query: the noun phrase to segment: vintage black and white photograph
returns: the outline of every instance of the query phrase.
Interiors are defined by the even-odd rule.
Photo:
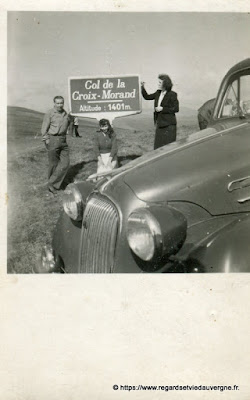
[[[0,360],[0,400],[125,400],[165,399],[172,400],[249,400],[250,335],[250,249],[249,245],[250,227],[250,61],[249,48],[250,26],[249,0],[192,0],[101,0],[56,0],[30,1],[2,0],[0,9],[1,63],[0,85],[2,98],[0,154],[1,166],[0,193],[1,232],[0,249]]]
[[[8,196],[8,273],[22,274],[39,273],[212,273],[250,272],[250,67],[249,49],[250,13],[210,12],[115,12],[9,11],[7,18],[8,40],[7,44],[8,96],[7,116]]]

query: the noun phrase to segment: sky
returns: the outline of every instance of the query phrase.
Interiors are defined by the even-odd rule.
[[[249,56],[250,52],[250,13],[154,12],[48,12],[25,11],[21,12],[10,11],[8,17],[8,105],[25,107],[44,112],[53,106],[53,96],[60,94],[65,97],[65,108],[68,108],[68,77],[73,76],[138,75],[146,84],[147,91],[152,94],[157,88],[157,78],[159,73],[167,73],[173,81],[173,88],[178,94],[180,105],[196,109],[205,101],[216,96],[221,80],[230,67]],[[143,101],[143,107],[152,107],[152,103]]]

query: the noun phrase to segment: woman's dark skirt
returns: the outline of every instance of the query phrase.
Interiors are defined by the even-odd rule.
[[[156,125],[155,139],[154,144],[154,149],[156,149],[172,142],[176,141],[176,125],[170,125],[166,127],[161,128]]]

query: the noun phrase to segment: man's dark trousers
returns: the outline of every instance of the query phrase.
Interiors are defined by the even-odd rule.
[[[57,189],[60,189],[60,187],[68,170],[69,166],[69,149],[66,140],[66,135],[58,136],[50,135],[50,138],[48,146],[48,158],[49,162],[48,179],[48,185],[50,185]]]

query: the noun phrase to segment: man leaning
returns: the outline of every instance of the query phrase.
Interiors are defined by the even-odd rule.
[[[70,122],[68,116],[68,115],[64,109],[64,98],[61,96],[54,96],[54,108],[50,110],[45,114],[41,130],[43,140],[48,151],[49,170],[48,171],[48,190],[55,195],[60,188],[69,167],[69,149],[66,140],[66,134]]]

